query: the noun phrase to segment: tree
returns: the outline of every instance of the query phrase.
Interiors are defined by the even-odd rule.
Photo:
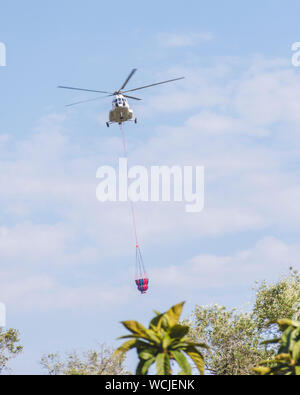
[[[124,357],[121,355],[114,355],[114,350],[104,345],[101,345],[99,350],[90,350],[81,354],[74,352],[67,354],[63,360],[61,358],[59,354],[52,354],[42,357],[41,361],[41,365],[48,371],[49,375],[126,375],[130,373],[124,368]]]
[[[6,370],[8,361],[18,355],[22,351],[23,347],[19,345],[18,344],[20,340],[19,339],[19,333],[18,331],[14,329],[10,329],[6,331],[1,328],[0,329],[0,372],[1,374],[5,368]]]
[[[233,310],[228,310],[222,306],[213,306],[209,307],[197,306],[189,323],[191,327],[190,335],[194,341],[202,341],[208,344],[210,349],[204,352],[206,365],[206,369],[213,375],[249,375],[253,374],[252,368],[263,359],[267,358],[271,355],[266,348],[260,345],[262,340],[255,321],[251,315]]]
[[[293,321],[288,319],[277,320],[277,322],[279,329],[283,333],[280,339],[276,339],[264,342],[267,344],[279,344],[279,348],[277,356],[269,360],[261,362],[259,367],[254,369],[255,372],[261,375],[300,375],[300,322]]]
[[[187,324],[191,326],[191,334],[193,341],[202,341],[209,345],[210,352],[204,351],[206,368],[211,374],[220,375],[253,375],[253,369],[262,360],[268,359],[275,355],[276,349],[272,344],[268,346],[261,343],[266,339],[279,336],[279,331],[274,327],[269,327],[269,322],[284,317],[297,320],[300,316],[300,275],[291,268],[290,274],[274,284],[269,284],[265,282],[256,285],[256,298],[251,312],[245,313],[239,310],[229,310],[223,306],[197,306]]]
[[[136,349],[139,359],[139,363],[136,370],[136,375],[147,375],[151,366],[156,363],[157,375],[172,375],[171,362],[176,361],[182,371],[179,374],[191,375],[192,369],[190,364],[186,356],[190,357],[195,364],[201,375],[204,374],[204,359],[198,347],[206,348],[206,344],[193,342],[188,336],[189,330],[188,326],[179,324],[179,319],[181,315],[184,304],[184,302],[173,307],[163,314],[156,312],[156,316],[151,320],[148,330],[143,325],[136,321],[127,321],[121,323],[132,333],[119,339],[130,339],[117,349],[117,355],[126,353],[132,349]]]
[[[300,320],[300,276],[298,272],[290,268],[290,272],[288,276],[285,277],[281,280],[273,284],[268,284],[264,281],[256,286],[256,299],[254,304],[253,313],[258,328],[263,332],[265,337],[275,336],[279,334],[278,329],[274,326],[270,326],[269,323],[277,321],[283,317],[295,320]]]

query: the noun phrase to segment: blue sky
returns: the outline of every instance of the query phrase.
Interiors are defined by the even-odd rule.
[[[92,0],[84,2],[56,1],[45,3],[30,1],[1,1],[0,39],[7,47],[7,67],[0,69],[0,204],[0,301],[7,303],[8,325],[20,329],[24,354],[12,363],[16,373],[41,372],[38,362],[43,353],[59,351],[82,350],[100,343],[116,344],[115,339],[124,332],[118,321],[132,318],[147,322],[155,309],[164,310],[172,304],[186,299],[186,315],[197,304],[245,305],[251,297],[254,280],[275,280],[291,266],[299,267],[300,250],[299,231],[300,69],[292,66],[291,44],[300,40],[298,17],[300,5],[298,1],[226,1],[189,1],[187,6],[181,1],[113,3]],[[204,165],[206,170],[205,209],[201,214],[186,214],[182,204],[137,204],[137,222],[145,260],[151,279],[151,291],[144,299],[137,294],[132,281],[134,262],[134,243],[128,206],[124,204],[100,204],[95,197],[97,168],[102,165],[114,165],[122,153],[121,137],[118,127],[104,127],[111,101],[105,100],[68,109],[63,105],[78,99],[93,98],[90,94],[59,91],[55,86],[62,84],[105,90],[117,89],[133,67],[139,68],[129,87],[184,75],[186,81],[142,92],[142,103],[132,103],[140,124],[126,126],[130,158],[133,164]],[[134,354],[128,364],[134,366]]]

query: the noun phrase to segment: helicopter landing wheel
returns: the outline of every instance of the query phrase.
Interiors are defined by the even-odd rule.
[[[135,118],[134,122],[136,125],[138,121],[137,118]]]
[[[109,129],[110,125],[109,122],[106,122],[106,125]]]

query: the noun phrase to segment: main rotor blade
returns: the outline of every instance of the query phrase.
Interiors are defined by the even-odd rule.
[[[81,91],[91,92],[98,93],[108,94],[112,94],[112,92],[101,91],[97,90],[92,90],[79,88],[71,87],[62,86],[58,86],[58,88],[65,89]]]
[[[143,89],[148,88],[150,87],[159,85],[172,82],[175,81],[181,80],[185,78],[186,77],[181,77],[179,78],[178,78],[170,80],[157,83],[156,83],[149,85],[133,89],[122,92],[121,91],[122,95],[124,93],[132,92]]]
[[[141,101],[142,99],[131,96],[125,95],[123,95],[124,97],[136,100]]]
[[[99,100],[105,98],[112,96],[114,95],[109,95],[107,96],[97,97],[97,98],[81,101],[73,103],[72,103],[65,106],[68,107],[75,106],[76,105],[85,103]]]
[[[123,90],[125,88],[129,81],[135,73],[137,70],[138,69],[133,69],[126,80],[123,84],[119,91]]]

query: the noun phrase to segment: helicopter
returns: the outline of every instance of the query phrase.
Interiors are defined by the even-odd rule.
[[[132,121],[137,124],[137,118],[134,118],[134,114],[129,104],[128,99],[132,99],[134,100],[141,101],[142,99],[126,94],[151,87],[176,81],[184,79],[186,77],[182,77],[152,84],[128,90],[124,90],[131,79],[135,73],[136,73],[137,69],[133,69],[119,90],[114,92],[109,92],[97,90],[86,89],[64,86],[58,86],[58,88],[65,89],[88,92],[108,94],[108,96],[102,96],[87,100],[77,102],[67,105],[67,107],[89,102],[95,101],[101,99],[105,97],[114,97],[112,104],[112,108],[109,114],[109,121],[105,123],[109,128],[111,124],[116,123],[120,125],[125,122]]]

